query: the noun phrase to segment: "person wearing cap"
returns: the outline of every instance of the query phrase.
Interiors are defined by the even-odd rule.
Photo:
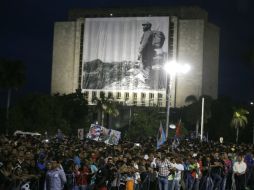
[[[138,59],[140,60],[141,59],[143,65],[143,69],[148,71],[150,70],[152,66],[153,58],[155,54],[154,48],[152,44],[153,40],[153,33],[151,30],[152,24],[149,22],[145,22],[142,24],[143,28],[143,32],[144,32],[141,39],[140,44],[139,51],[139,55]]]

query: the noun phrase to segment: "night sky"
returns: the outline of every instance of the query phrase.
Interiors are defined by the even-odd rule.
[[[196,5],[208,11],[208,17],[209,21],[220,27],[220,32],[219,87],[219,96],[228,96],[235,100],[247,102],[254,98],[254,70],[249,67],[248,63],[244,57],[249,50],[254,49],[254,8],[253,1],[249,0],[212,0],[208,1],[202,0],[196,1],[192,0],[130,0],[126,1],[112,0],[82,0],[58,0],[54,1],[50,0],[2,0],[0,6],[0,57],[22,60],[26,66],[27,70],[27,81],[25,87],[16,92],[16,96],[20,96],[32,92],[49,93],[50,89],[52,58],[53,34],[54,22],[61,21],[66,21],[68,18],[68,10],[72,8],[86,8],[129,7],[134,7],[184,5]]]

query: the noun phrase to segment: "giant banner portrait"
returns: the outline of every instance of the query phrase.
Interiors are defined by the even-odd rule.
[[[86,18],[85,22],[84,33],[82,86],[83,89],[109,90],[162,90],[166,88],[166,75],[162,65],[166,62],[168,54],[168,43],[169,17],[122,17],[120,18]]]
[[[121,136],[121,132],[116,130],[110,129],[108,129],[99,125],[95,124],[91,124],[88,134],[87,133],[87,138],[93,140],[103,142],[107,144],[113,145],[117,145],[119,140]]]

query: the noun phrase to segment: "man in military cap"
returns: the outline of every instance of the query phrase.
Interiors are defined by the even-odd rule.
[[[154,48],[152,43],[153,41],[153,33],[151,30],[152,24],[149,22],[145,22],[142,24],[143,28],[143,32],[144,32],[141,39],[140,44],[139,51],[139,55],[138,59],[140,60],[141,59],[143,65],[143,69],[149,72],[152,66],[153,58],[155,54]]]

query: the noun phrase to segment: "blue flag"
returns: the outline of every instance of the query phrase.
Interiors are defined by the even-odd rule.
[[[166,136],[163,128],[161,122],[160,125],[157,136],[157,149],[159,149],[161,145],[165,143],[166,141]]]

